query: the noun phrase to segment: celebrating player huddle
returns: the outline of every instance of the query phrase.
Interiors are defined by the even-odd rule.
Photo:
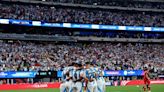
[[[105,92],[105,81],[103,77],[104,74],[103,67],[99,67],[95,64],[89,63],[91,62],[87,62],[85,63],[87,64],[83,65],[79,62],[75,63],[73,63],[73,64],[67,67],[65,67],[62,73],[62,84],[60,86],[60,92],[84,92],[82,91],[87,92]]]

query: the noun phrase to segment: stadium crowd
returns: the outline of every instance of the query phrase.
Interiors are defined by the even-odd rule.
[[[113,6],[123,7],[138,8],[153,9],[164,9],[164,5],[163,2],[157,2],[159,3],[155,2],[144,2],[130,1],[123,1],[119,0],[121,1],[116,0],[118,1],[110,0],[46,0],[47,2],[51,2],[64,3],[68,3],[79,4],[94,5],[98,5]],[[41,1],[43,0],[39,0]]]
[[[164,34],[156,33],[136,33],[130,32],[132,33],[128,32],[105,32],[99,31],[101,32],[80,32],[80,34],[76,35],[75,34],[72,36],[79,36],[90,37],[94,36],[95,37],[101,37],[116,38],[145,38],[148,39],[146,38],[151,39],[163,39],[164,38]],[[66,34],[66,33],[65,31],[65,35],[63,31],[63,33],[65,36]],[[67,34],[71,34],[72,33],[67,33]]]
[[[162,73],[163,70],[164,72],[164,46],[161,44],[153,44],[131,43],[127,43],[129,44],[123,43],[94,43],[90,44],[78,43],[57,44],[51,43],[37,43],[18,41],[20,42],[13,42],[9,43],[5,42],[0,42],[0,71],[10,71],[8,70],[15,71],[22,71],[43,70],[45,71],[50,70],[61,70],[63,66],[64,67],[73,62],[79,61],[83,63],[87,62],[91,62],[96,63],[99,65],[103,65],[105,70],[122,70],[122,69],[126,70],[130,70],[143,69],[144,66],[149,67],[152,71],[153,72],[158,73]]]
[[[160,27],[164,26],[164,17],[162,13],[152,13],[144,12],[126,11],[121,11],[115,10],[117,11],[109,10],[90,9],[84,8],[86,9],[80,8],[74,8],[62,7],[57,7],[33,5],[24,5],[8,3],[9,4],[3,3],[1,3],[0,6],[0,18],[20,19],[29,20],[41,20],[45,22],[61,22],[80,23],[90,23],[99,24],[118,25],[122,25],[141,26],[160,26]]]

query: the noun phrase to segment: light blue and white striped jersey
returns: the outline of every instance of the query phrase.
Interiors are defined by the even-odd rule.
[[[75,69],[74,69],[73,65],[69,70],[69,77],[73,77],[73,73]]]
[[[69,77],[72,73],[73,69],[73,66],[68,66],[70,67],[66,67],[63,69],[62,76],[62,81],[65,82]],[[65,74],[68,73],[69,73],[69,76]]]
[[[88,69],[83,70],[84,74],[85,77],[89,79],[89,80],[94,78],[95,77],[94,72],[94,70],[90,68]]]
[[[99,68],[98,69],[98,78],[96,79],[104,81],[104,77],[103,79],[104,74],[104,70],[103,70]]]
[[[101,70],[100,68],[100,77],[103,77],[104,75],[104,70]]]
[[[95,78],[98,79],[99,77],[99,68],[97,67],[92,68],[94,69]]]
[[[98,71],[96,67],[91,67],[91,69],[90,67],[93,78],[97,78]]]
[[[65,67],[62,72],[62,78],[61,76],[62,82],[65,82],[67,77],[66,74],[68,71],[68,67]]]
[[[83,71],[80,69],[76,70],[73,70],[73,77],[72,75],[73,81],[75,81],[80,80],[82,76]]]

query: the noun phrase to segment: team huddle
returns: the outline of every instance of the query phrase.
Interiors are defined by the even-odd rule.
[[[60,86],[60,92],[84,92],[82,91],[87,92],[106,92],[105,89],[106,89],[105,85],[105,81],[103,77],[104,74],[103,67],[99,67],[95,64],[88,62],[87,62],[83,65],[79,62],[75,62],[77,63],[74,63],[70,65],[69,66],[64,68],[62,74],[62,84]]]

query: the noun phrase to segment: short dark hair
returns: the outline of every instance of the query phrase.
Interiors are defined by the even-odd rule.
[[[76,63],[72,62],[72,66]]]
[[[149,69],[146,67],[145,66],[143,70],[146,71]]]
[[[87,65],[91,63],[89,62],[84,63]]]
[[[82,64],[78,64],[79,67],[82,67]]]
[[[93,66],[94,64],[93,63],[89,64]]]

